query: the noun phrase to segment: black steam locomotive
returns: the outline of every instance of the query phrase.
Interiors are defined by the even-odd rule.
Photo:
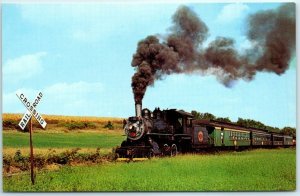
[[[136,104],[136,116],[127,118],[129,119],[124,124],[124,129],[127,139],[121,143],[121,147],[116,148],[116,153],[119,158],[131,158],[159,156],[174,156],[179,152],[188,152],[208,148],[233,148],[233,149],[249,147],[287,147],[295,145],[295,141],[291,136],[268,132],[260,129],[243,127],[233,123],[228,123],[212,120],[194,120],[193,115],[182,110],[171,109],[165,110],[161,110],[157,108],[152,112],[148,109],[142,109],[141,104]]]

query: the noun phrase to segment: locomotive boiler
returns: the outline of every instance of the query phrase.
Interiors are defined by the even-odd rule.
[[[119,158],[129,159],[145,157],[149,158],[153,156],[175,156],[179,152],[187,152],[196,151],[203,149],[221,148],[234,149],[252,147],[287,147],[295,145],[295,140],[290,136],[277,133],[273,133],[261,129],[245,127],[232,123],[222,122],[214,120],[200,120],[194,119],[192,114],[181,110],[174,109],[160,110],[160,108],[155,108],[153,112],[146,108],[142,110],[142,104],[138,103],[135,106],[136,115],[127,119],[124,125],[124,131],[126,136],[126,140],[122,142],[121,146],[116,149],[116,153]]]

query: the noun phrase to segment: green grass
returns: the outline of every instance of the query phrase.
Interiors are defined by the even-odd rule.
[[[33,144],[35,148],[78,148],[76,147],[83,148],[98,148],[96,147],[105,148],[111,148],[121,144],[125,137],[118,134],[110,134],[90,132],[84,133],[62,133],[64,132],[56,133],[49,133],[45,132],[45,133],[40,132],[33,134]],[[16,148],[29,147],[29,133],[15,132],[3,132],[3,147],[9,147]]]
[[[4,177],[3,186],[3,191],[60,191],[291,191],[296,189],[296,153],[295,149],[276,149],[268,150],[265,149],[261,150],[256,150],[240,152],[233,152],[210,155],[183,155],[172,158],[156,158],[145,162],[129,163],[113,163],[94,166],[87,166],[65,167],[57,171],[49,171],[38,173],[35,186],[30,185],[30,175],[22,175],[10,177]]]

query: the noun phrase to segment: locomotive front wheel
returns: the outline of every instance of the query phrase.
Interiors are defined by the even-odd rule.
[[[155,156],[154,151],[152,148],[149,150],[148,157],[150,159]]]
[[[117,153],[115,153],[114,160],[118,160],[116,159],[120,158],[120,155]]]
[[[171,156],[176,156],[177,154],[178,153],[176,144],[172,144],[171,149]]]

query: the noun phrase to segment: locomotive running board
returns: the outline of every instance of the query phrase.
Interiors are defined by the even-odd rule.
[[[123,161],[127,162],[134,161],[132,162],[139,161],[144,161],[149,159],[147,158],[131,158],[133,159],[127,158],[117,158],[116,161],[118,161],[122,162]]]

